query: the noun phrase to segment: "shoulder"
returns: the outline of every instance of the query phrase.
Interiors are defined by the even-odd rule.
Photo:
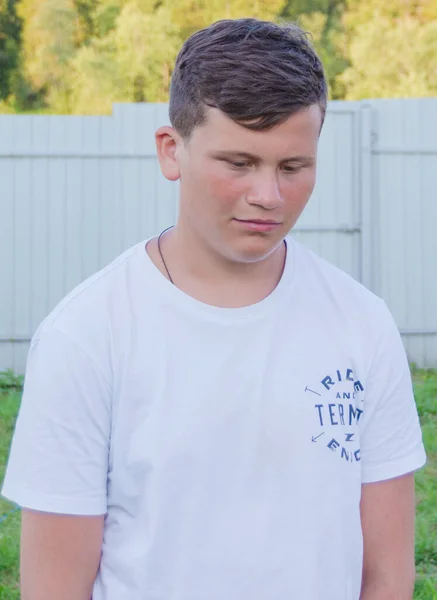
[[[337,316],[350,325],[358,326],[365,331],[369,328],[376,332],[392,324],[393,318],[383,299],[355,279],[350,275],[326,260],[307,247],[290,237],[288,240],[291,244],[295,259],[295,275],[303,294],[305,294],[307,302],[312,303],[321,312],[333,317]]]
[[[97,339],[103,340],[110,335],[111,323],[121,301],[126,302],[126,292],[131,281],[138,281],[138,254],[144,241],[129,248],[104,267],[86,279],[74,288],[56,305],[39,325],[32,338],[32,344],[50,332],[56,331],[83,348],[89,347],[97,343]]]

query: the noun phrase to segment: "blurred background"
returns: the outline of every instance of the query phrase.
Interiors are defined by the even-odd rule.
[[[295,21],[310,33],[327,70],[332,100],[356,100],[368,98],[437,96],[437,0],[134,0],[0,0],[0,113],[110,114],[115,102],[167,102],[173,62],[183,41],[194,32],[218,19],[251,16],[270,20],[283,19]]]

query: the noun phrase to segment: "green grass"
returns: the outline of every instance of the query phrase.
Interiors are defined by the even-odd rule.
[[[428,462],[425,468],[418,472],[416,476],[417,509],[416,528],[416,550],[417,582],[414,600],[437,600],[437,371],[419,371],[413,368],[413,378],[415,389],[415,395],[422,426],[424,441],[428,457]]]
[[[0,600],[20,600],[19,583],[19,544],[20,512],[15,512],[0,523]],[[10,372],[0,374],[0,482],[3,481],[10,442],[19,405],[22,385],[22,377],[16,377]],[[0,497],[0,518],[11,511],[15,507]]]
[[[414,600],[437,600],[437,371],[423,371],[413,368],[413,377],[416,399],[422,426],[425,445],[428,457],[428,465],[416,474],[417,507],[416,530],[416,555],[417,577]],[[19,543],[20,513],[16,512],[9,515],[0,525],[0,600],[19,600]],[[0,482],[3,481],[9,446],[19,405],[23,379],[10,372],[0,374]],[[0,517],[12,510],[14,506],[0,498]]]

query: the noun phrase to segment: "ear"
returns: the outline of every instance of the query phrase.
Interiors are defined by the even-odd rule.
[[[156,131],[155,136],[158,158],[163,175],[170,181],[177,181],[180,177],[180,171],[177,153],[178,146],[182,141],[177,132],[171,126],[162,126]]]

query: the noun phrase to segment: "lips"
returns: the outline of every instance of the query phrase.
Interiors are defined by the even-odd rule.
[[[281,223],[280,222],[272,220],[251,219],[250,219],[236,219],[242,222],[253,223],[263,225],[278,225]]]
[[[254,219],[256,220],[245,220],[235,219],[235,221],[238,225],[238,227],[244,230],[249,231],[261,233],[268,233],[273,231],[281,225],[281,223],[276,221],[270,220]]]

